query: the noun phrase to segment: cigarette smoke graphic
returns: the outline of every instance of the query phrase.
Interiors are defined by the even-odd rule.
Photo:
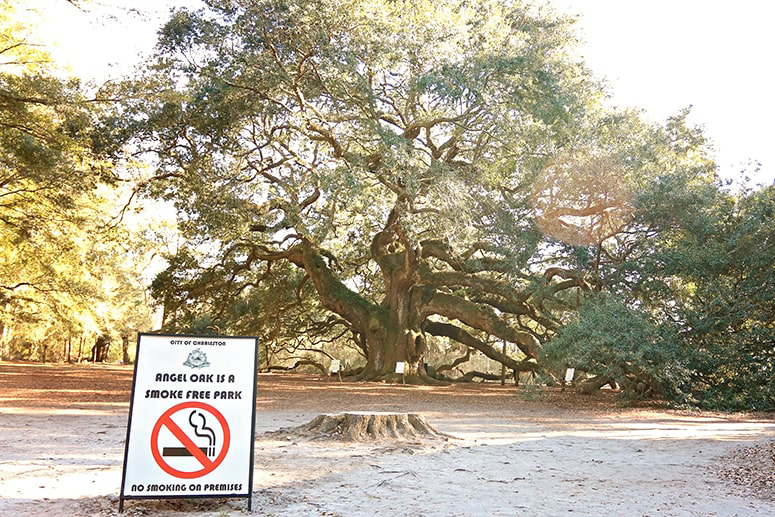
[[[189,423],[194,429],[196,436],[209,439],[208,440],[207,456],[215,456],[215,452],[216,438],[214,430],[206,425],[207,421],[204,414],[193,410],[189,416]],[[201,420],[201,424],[194,423],[194,416],[197,415]]]

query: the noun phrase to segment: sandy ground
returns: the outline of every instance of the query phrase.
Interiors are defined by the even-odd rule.
[[[728,415],[617,407],[609,393],[589,398],[566,392],[476,384],[435,388],[377,384],[351,384],[305,376],[261,374],[258,383],[253,510],[254,515],[301,516],[512,516],[595,515],[630,516],[775,516],[775,502],[764,492],[734,483],[715,474],[719,466],[735,469],[726,458],[744,448],[771,446],[775,439],[775,422],[770,415]],[[68,366],[0,363],[0,516],[117,516],[132,373],[131,367],[100,365]],[[306,423],[319,414],[349,411],[418,412],[437,430],[450,435],[451,439],[342,443],[281,436],[269,432]],[[126,500],[123,515],[198,516],[247,515],[246,499]],[[774,468],[771,459],[752,468],[757,471]]]

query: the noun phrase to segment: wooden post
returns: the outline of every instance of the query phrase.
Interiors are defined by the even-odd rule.
[[[501,370],[501,386],[505,386],[505,371],[506,369],[505,364],[502,363]],[[502,351],[505,356],[506,350],[506,341],[504,340],[502,344]]]

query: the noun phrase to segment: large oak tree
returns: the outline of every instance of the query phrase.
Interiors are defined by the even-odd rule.
[[[133,122],[134,151],[152,159],[158,170],[149,188],[157,195],[176,200],[188,236],[209,259],[186,252],[175,258],[155,286],[165,305],[167,326],[199,296],[220,299],[223,304],[261,289],[273,273],[294,279],[298,295],[313,287],[317,302],[350,332],[366,359],[361,379],[389,378],[399,361],[408,364],[409,378],[428,378],[422,363],[429,338],[436,335],[479,351],[516,371],[532,370],[544,336],[556,329],[581,290],[591,289],[583,268],[564,268],[576,244],[563,238],[571,233],[593,237],[583,244],[600,246],[632,219],[631,188],[637,186],[631,169],[648,158],[632,156],[652,134],[644,125],[633,135],[626,124],[639,125],[634,114],[606,118],[599,109],[600,88],[574,56],[571,22],[545,10],[515,2],[416,1],[236,0],[208,2],[206,11],[177,11],[161,32],[157,60],[140,87],[153,88],[154,96],[137,95],[122,115]],[[574,162],[581,162],[591,186],[563,184],[564,170]],[[520,361],[493,346],[493,338],[518,345]],[[196,309],[224,313],[213,304]],[[287,264],[297,266],[300,277],[287,270]],[[259,312],[258,303],[242,313]]]

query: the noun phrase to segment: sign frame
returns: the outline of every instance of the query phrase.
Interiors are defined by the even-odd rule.
[[[247,498],[247,510],[252,512],[252,498],[257,390],[258,338],[251,336],[231,336],[153,333],[138,333],[118,510],[123,513],[124,500],[131,499],[217,498]],[[140,471],[149,472],[147,487],[159,485],[158,493],[145,492],[143,476],[139,484],[135,482]],[[208,352],[219,365],[209,370]],[[158,383],[160,388],[149,395],[149,383]],[[231,475],[243,483],[223,483]],[[162,447],[160,441],[179,447]],[[222,389],[242,387],[240,391]],[[246,405],[251,405],[248,419]],[[229,425],[229,416],[236,420]],[[249,450],[249,460],[243,459]],[[159,491],[163,487],[172,492]],[[208,476],[215,477],[209,484]]]

